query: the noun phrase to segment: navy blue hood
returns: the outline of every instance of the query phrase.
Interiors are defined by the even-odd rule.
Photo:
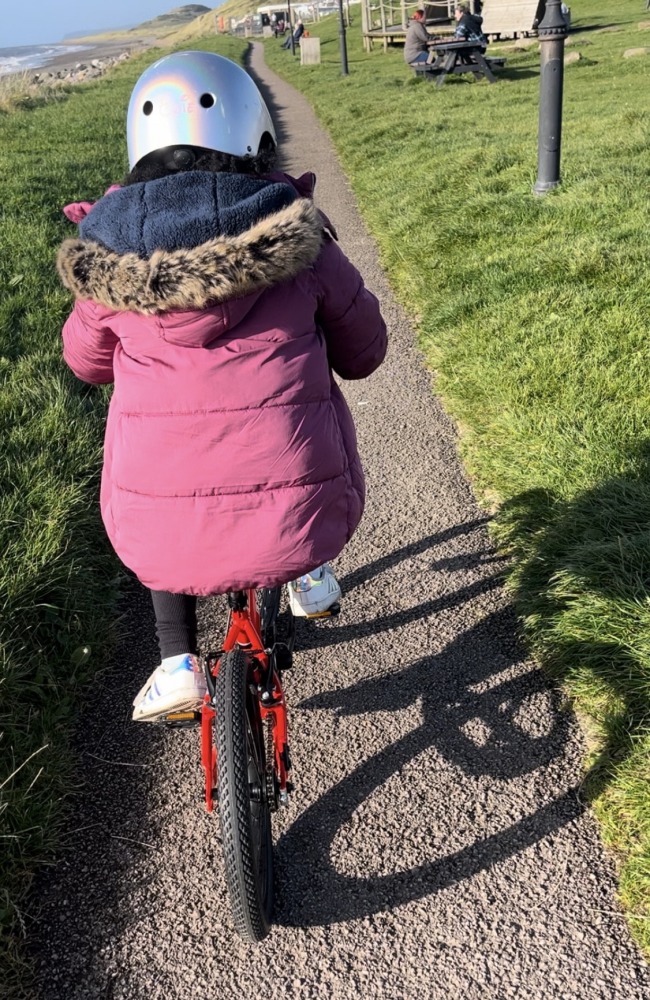
[[[156,250],[192,249],[220,236],[237,236],[252,228],[256,223],[293,203],[298,197],[296,190],[288,184],[269,181],[246,175],[192,171],[131,185],[112,192],[98,201],[79,225],[80,237],[95,242],[118,254],[134,253],[142,259],[149,259]]]

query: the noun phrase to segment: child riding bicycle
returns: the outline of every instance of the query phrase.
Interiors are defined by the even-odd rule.
[[[64,241],[57,258],[60,277],[77,301],[63,329],[64,359],[79,379],[95,384],[114,383],[106,429],[100,507],[114,551],[152,593],[161,660],[134,700],[133,719],[154,721],[168,712],[198,707],[205,693],[205,678],[196,661],[196,596],[288,583],[292,613],[308,615],[324,611],[340,598],[340,589],[328,562],[341,552],[360,521],[364,502],[364,483],[351,414],[334,378],[363,379],[380,366],[386,352],[386,329],[376,300],[339,247],[333,227],[312,201],[315,178],[309,173],[297,179],[274,171],[277,141],[270,114],[255,84],[243,69],[226,58],[206,52],[179,52],[162,58],[147,69],[136,83],[129,105],[127,131],[130,172],[121,187],[113,186],[97,203],[67,206],[66,215],[79,223],[79,238]]]

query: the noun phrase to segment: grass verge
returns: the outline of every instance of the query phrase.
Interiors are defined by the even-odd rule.
[[[308,95],[336,144],[398,295],[415,316],[445,404],[461,428],[463,456],[479,494],[497,511],[497,540],[516,557],[511,583],[534,651],[564,681],[593,739],[587,784],[607,841],[621,860],[621,895],[637,938],[650,953],[648,757],[650,502],[647,317],[650,298],[644,283],[650,249],[646,223],[650,119],[640,96],[647,91],[648,60],[621,57],[641,40],[636,0],[621,0],[614,17],[606,0],[573,0],[579,62],[567,68],[562,189],[540,201],[530,195],[535,173],[539,57],[535,50],[507,51],[508,64],[496,86],[455,79],[439,90],[413,78],[400,51],[363,53],[358,22],[348,31],[350,77],[339,76],[337,24],[331,18],[309,29],[322,37],[322,66],[302,67],[272,39],[267,44],[267,62]],[[80,694],[108,641],[118,568],[104,543],[95,500],[106,392],[81,386],[62,368],[58,332],[70,304],[53,275],[55,247],[69,230],[59,211],[64,201],[94,197],[124,172],[124,115],[132,83],[154,54],[150,52],[93,83],[1,118],[0,174],[3,302],[0,308],[0,418],[3,436],[0,598],[3,616],[0,674],[1,707],[0,838],[2,853],[0,995],[18,997],[21,907],[35,865],[51,860],[71,769],[66,732]],[[240,56],[239,40],[210,38],[191,44]],[[88,642],[94,647],[91,662],[78,651]]]
[[[537,47],[492,44],[490,53],[506,55],[507,63],[495,86],[466,76],[449,80],[440,88],[414,78],[399,49],[364,53],[358,21],[347,33],[350,76],[341,77],[337,20],[332,17],[309,29],[321,38],[322,65],[303,67],[271,39],[266,44],[267,63],[306,95],[333,139],[399,299],[418,320],[420,343],[437,375],[437,389],[460,430],[462,456],[480,498],[496,515],[494,530],[498,544],[515,558],[509,582],[534,654],[565,684],[587,733],[589,749],[585,789],[600,820],[604,839],[619,861],[621,899],[636,939],[650,955],[650,413],[648,321],[650,317],[648,200],[650,116],[644,96],[650,81],[650,56],[623,57],[627,49],[650,46],[637,0],[573,0],[571,50],[582,57],[565,69],[563,185],[542,200],[531,195],[536,172],[539,58]]]
[[[43,84],[37,85],[32,82],[33,72],[25,71],[0,77],[0,115],[8,114],[20,108],[25,109],[32,108],[63,99],[68,91],[70,86],[62,84],[47,86]]]
[[[83,385],[63,366],[59,332],[72,303],[57,279],[54,263],[58,243],[72,232],[60,209],[69,201],[97,198],[108,185],[125,175],[125,112],[133,83],[157,53],[150,52],[114,70],[100,81],[57,92],[56,102],[43,93],[0,117],[0,245],[0,282],[4,292],[0,305],[0,536],[0,772],[0,994],[2,998],[29,996],[29,976],[23,953],[24,904],[36,866],[52,862],[73,772],[68,733],[82,694],[101,665],[112,636],[112,620],[122,572],[105,539],[98,508],[98,481],[107,390]],[[236,59],[244,49],[237,40],[221,40],[220,49]]]

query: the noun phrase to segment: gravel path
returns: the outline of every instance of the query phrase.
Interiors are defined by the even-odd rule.
[[[274,1000],[282,998],[425,1000],[641,1000],[650,998],[650,976],[617,908],[613,871],[579,794],[581,742],[576,722],[516,640],[516,622],[501,583],[502,564],[490,546],[486,528],[456,456],[454,431],[434,397],[408,321],[394,301],[331,145],[302,98],[266,68],[258,45],[251,63],[280,124],[289,171],[316,170],[318,202],[337,225],[342,246],[380,297],[392,336],[389,358],[372,379],[344,387],[355,416],[367,473],[369,501],[363,525],[336,565],[344,590],[343,612],[336,623],[300,623],[296,668],[287,676],[296,795],[275,824],[279,899],[274,930],[263,946],[247,946],[233,934],[221,866],[217,822],[202,811],[197,733],[167,733],[129,722],[130,699],[155,660],[150,609],[138,598],[124,618],[122,648],[84,719],[79,738],[79,795],[60,864],[36,886],[42,913],[31,938],[40,977],[39,1000]],[[219,601],[203,605],[205,639],[222,625]]]

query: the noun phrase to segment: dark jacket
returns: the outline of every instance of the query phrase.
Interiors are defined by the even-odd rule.
[[[457,24],[453,37],[460,38],[466,41],[480,42],[487,46],[488,38],[483,34],[482,29],[483,18],[479,15],[466,13],[461,18]]]

